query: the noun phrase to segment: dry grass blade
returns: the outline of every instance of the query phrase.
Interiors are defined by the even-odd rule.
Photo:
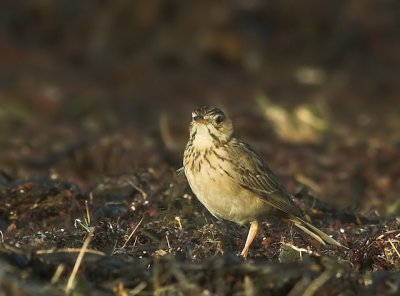
[[[303,184],[310,188],[316,193],[320,194],[322,191],[321,187],[314,181],[311,179],[307,177],[302,174],[297,174],[295,177],[298,182]]]
[[[398,256],[400,259],[400,254],[396,247],[395,246],[392,240],[390,239],[388,240],[391,246],[395,252]]]
[[[118,248],[118,249],[113,251],[113,253],[114,255],[117,251],[122,250],[126,247],[127,243],[129,242],[133,235],[137,230],[141,224],[144,218],[144,216],[143,216],[132,231],[129,235],[127,239],[125,241],[122,247]]]
[[[62,274],[65,269],[65,265],[63,264],[59,264],[56,269],[56,270],[53,275],[51,279],[51,282],[53,285],[57,283],[59,280]]]
[[[138,186],[132,182],[130,181],[127,182],[135,189],[139,192],[140,192],[144,200],[147,200],[147,196],[148,197],[146,193],[147,192],[145,192]]]
[[[256,100],[264,116],[272,125],[277,135],[282,139],[288,142],[297,143],[316,143],[320,142],[324,134],[329,128],[329,124],[327,119],[325,107],[319,104],[298,105],[293,111],[290,111],[280,105],[272,103],[265,95],[261,94],[256,97]]]
[[[318,290],[319,289],[332,277],[331,273],[327,271],[326,271],[322,273],[319,276],[311,282],[305,291],[304,290],[303,296],[312,296],[316,294]]]
[[[133,296],[135,295],[139,295],[142,291],[143,290],[147,287],[147,284],[144,282],[139,283],[134,289],[133,289],[129,291],[129,295]]]
[[[170,150],[176,150],[177,148],[176,141],[174,141],[174,140],[171,133],[169,125],[169,119],[167,114],[163,113],[160,117],[160,123],[159,121],[160,127],[161,137],[165,146]]]
[[[77,253],[82,252],[82,248],[78,249],[79,248],[61,248],[63,249],[52,250],[54,249],[44,250],[40,250],[36,251],[36,254],[39,255],[45,254],[62,253]],[[105,256],[106,254],[103,252],[97,250],[87,249],[83,251],[85,252],[83,253],[88,253],[101,256]]]
[[[73,288],[76,276],[77,273],[83,259],[85,253],[87,249],[92,237],[93,237],[93,233],[89,233],[86,238],[79,253],[73,269],[69,278],[68,281],[67,285],[65,289],[66,294],[69,294]]]

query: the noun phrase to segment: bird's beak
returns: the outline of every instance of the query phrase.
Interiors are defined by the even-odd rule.
[[[204,124],[206,124],[206,120],[202,117],[204,116],[198,115],[197,115],[193,117],[193,121],[197,123]]]

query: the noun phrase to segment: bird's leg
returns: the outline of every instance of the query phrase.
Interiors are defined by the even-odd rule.
[[[252,221],[246,241],[245,245],[241,253],[241,255],[245,258],[246,258],[250,247],[258,231],[258,223],[255,219],[255,221]]]

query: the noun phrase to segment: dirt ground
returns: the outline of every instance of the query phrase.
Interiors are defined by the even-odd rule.
[[[73,1],[10,2],[2,7],[0,34],[0,295],[400,295],[400,289],[400,39],[400,7],[396,1],[374,2],[307,1],[301,4],[289,1],[268,1],[230,2],[198,1],[188,2],[154,0],[146,1],[98,3]],[[238,255],[245,241],[249,227],[216,220],[196,199],[183,176],[178,176],[192,109],[205,104],[214,105],[226,111],[233,120],[236,132],[262,155],[294,197],[295,202],[313,224],[338,240],[345,248],[322,246],[289,224],[266,217],[246,261]]]

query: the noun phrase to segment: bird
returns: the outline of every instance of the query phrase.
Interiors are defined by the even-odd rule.
[[[249,252],[250,247],[259,229],[259,221],[268,218],[269,215],[279,217],[288,220],[323,245],[343,246],[340,243],[305,220],[303,214],[293,201],[292,196],[281,183],[262,157],[248,144],[235,135],[232,122],[219,108],[211,106],[204,106],[195,109],[192,113],[192,117],[189,128],[189,139],[183,153],[183,170],[192,191],[209,212],[218,219],[228,220],[241,225],[250,223],[250,228],[241,255],[246,258]]]

